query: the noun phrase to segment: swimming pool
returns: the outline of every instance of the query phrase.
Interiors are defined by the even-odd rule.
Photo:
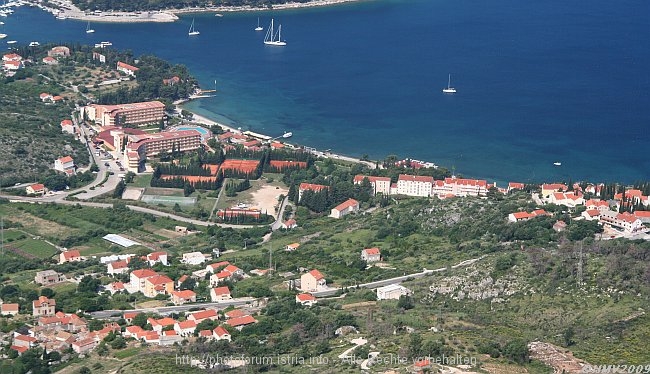
[[[203,139],[204,139],[210,136],[210,132],[209,130],[202,127],[196,126],[179,126],[181,127],[177,127],[173,130],[179,131],[190,130],[195,130],[201,133]]]

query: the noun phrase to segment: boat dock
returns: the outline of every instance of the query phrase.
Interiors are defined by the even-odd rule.
[[[242,134],[249,136],[260,139],[261,140],[271,140],[272,138],[272,137],[265,135],[257,133],[250,131],[246,131]]]

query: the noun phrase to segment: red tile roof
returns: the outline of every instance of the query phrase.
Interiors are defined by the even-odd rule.
[[[135,72],[139,70],[139,68],[133,66],[122,62],[118,62],[117,64],[117,68],[118,67],[130,70]]]
[[[638,218],[650,218],[650,211],[640,211],[638,210],[634,212],[634,216]]]
[[[185,320],[187,321],[178,322],[178,325],[180,329],[188,329],[195,328],[197,325],[195,321],[191,320]]]
[[[432,183],[433,185],[433,177],[429,176],[418,176],[412,175],[400,174],[398,180],[399,181],[421,182],[428,183]]]
[[[79,250],[71,250],[63,252],[64,259],[68,260],[71,259],[80,257],[80,253]]]
[[[217,326],[213,331],[215,335],[221,337],[225,335],[229,335],[229,333],[225,328],[221,326]]]
[[[308,301],[315,301],[316,299],[314,296],[308,293],[304,293],[296,295],[299,301],[303,302]]]
[[[359,204],[359,202],[354,199],[351,198],[349,199],[335,207],[334,209],[338,211],[341,211],[351,207],[358,206]]]
[[[360,175],[356,175],[354,178],[354,183],[361,183],[366,177],[371,183],[375,183],[378,181],[390,182],[391,179],[389,177],[371,176]]]
[[[30,188],[36,192],[41,191],[46,187],[42,184],[33,184],[29,187],[32,187]]]
[[[65,156],[58,159],[61,163],[66,163],[73,162],[73,158],[69,156]]]
[[[379,255],[380,253],[380,252],[379,248],[375,247],[371,248],[364,249],[364,252],[368,255]]]
[[[316,280],[320,280],[325,278],[324,277],[318,270],[314,269],[309,272]]]
[[[249,315],[247,315],[240,317],[232,318],[226,321],[227,324],[233,327],[235,327],[242,326],[258,322],[257,321],[257,320],[253,318],[253,317]]]
[[[246,313],[239,309],[235,309],[225,313],[225,316],[228,318],[236,318],[241,317],[246,315]]]
[[[215,295],[219,296],[226,295],[230,295],[230,291],[228,287],[226,286],[222,286],[224,287],[218,287],[213,289]]]
[[[311,190],[317,192],[325,189],[329,189],[329,186],[322,185],[318,184],[305,183],[301,183],[299,186],[299,190]]]
[[[156,272],[150,269],[140,269],[133,271],[131,274],[140,279],[144,278],[151,277],[158,275]]]
[[[208,310],[204,310],[192,313],[187,317],[191,316],[194,320],[198,321],[203,320],[209,318],[213,318],[218,317],[217,311],[213,309],[206,309]]]
[[[188,300],[192,298],[196,297],[196,293],[194,291],[190,290],[184,290],[180,291],[172,291],[171,294],[176,297],[179,298],[183,299]]]

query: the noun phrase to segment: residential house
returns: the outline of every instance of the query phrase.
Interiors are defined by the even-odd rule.
[[[564,192],[568,190],[568,186],[564,184],[555,183],[553,184],[542,184],[541,187],[541,192],[542,198],[547,198],[552,194],[556,192]]]
[[[153,298],[158,295],[165,294],[170,294],[174,289],[174,284],[173,280],[168,277],[164,275],[155,275],[145,279],[145,287],[143,293],[145,296]]]
[[[68,262],[77,262],[82,261],[82,258],[80,254],[79,250],[69,250],[61,253],[60,252],[59,260],[59,264],[62,264]]]
[[[288,244],[285,248],[285,251],[291,252],[294,251],[300,247],[300,243],[290,243],[292,244]]]
[[[47,93],[41,93],[39,96],[40,99],[44,102],[52,99],[53,96],[51,94]]]
[[[354,184],[362,184],[365,179],[367,179],[371,185],[373,189],[373,193],[376,195],[380,193],[384,195],[391,195],[391,179],[388,177],[368,176],[364,175],[356,175],[354,178]]]
[[[176,322],[174,326],[174,330],[178,333],[177,334],[183,337],[187,337],[192,335],[196,329],[197,323],[191,320],[188,320],[180,322]]]
[[[318,184],[305,183],[301,183],[299,186],[299,201],[301,200],[304,192],[308,190],[315,192],[315,193],[327,190],[329,189],[329,186],[322,185]]]
[[[228,300],[232,298],[231,295],[229,288],[225,286],[221,287],[212,288],[210,292],[211,300],[213,302],[224,300]]]
[[[159,339],[159,344],[164,346],[167,345],[172,345],[175,343],[179,343],[184,339],[174,330],[166,330],[161,332]]]
[[[317,303],[317,298],[312,295],[308,293],[303,293],[296,295],[296,303],[298,303],[305,306],[311,306]]]
[[[116,68],[117,70],[133,77],[135,77],[137,72],[139,68],[133,66],[122,62],[118,60]]]
[[[381,260],[381,254],[379,248],[375,247],[371,248],[363,249],[361,253],[361,259],[363,260],[367,263],[377,262]]]
[[[548,215],[548,214],[545,210],[541,209],[538,209],[530,213],[523,211],[525,212],[518,212],[510,213],[507,219],[511,222],[518,222],[528,220],[535,217],[544,216]]]
[[[72,343],[72,348],[74,352],[78,354],[82,354],[93,350],[98,344],[98,342],[93,338],[87,338],[85,339],[79,340]]]
[[[46,187],[42,184],[38,183],[37,184],[33,184],[26,187],[25,192],[29,195],[42,195],[46,193],[47,191]]]
[[[610,207],[608,202],[604,200],[590,199],[584,203],[584,204],[587,210],[594,210],[605,211],[610,210]]]
[[[153,331],[160,332],[166,327],[175,325],[178,322],[172,318],[168,317],[158,319],[148,318],[147,321],[152,327]]]
[[[190,290],[174,291],[173,290],[170,292],[171,296],[171,300],[174,305],[182,305],[186,303],[195,302],[196,302],[196,294],[194,291]]]
[[[431,196],[432,192],[433,182],[434,182],[433,177],[427,176],[416,176],[412,175],[400,174],[398,178],[397,185],[397,193],[402,195],[413,196],[427,197]]]
[[[168,265],[168,256],[167,252],[161,251],[157,251],[159,252],[153,252],[147,255],[147,260],[150,266],[152,266],[156,264],[156,263],[160,263],[166,266]]]
[[[35,279],[35,283],[42,285],[49,285],[58,283],[62,282],[66,280],[65,275],[60,274],[53,270],[43,270],[45,271],[40,271],[36,273]]]
[[[221,262],[210,264],[206,266],[206,272],[211,273],[216,273],[231,264],[227,261],[221,261]]]
[[[16,333],[14,337],[13,338],[13,346],[20,347],[24,347],[28,349],[38,346],[37,341],[37,339],[33,336]]]
[[[2,61],[4,62],[9,61],[21,61],[23,60],[22,56],[19,55],[15,53],[11,53],[3,55]]]
[[[525,184],[524,183],[514,182],[509,182],[508,186],[507,191],[508,192],[515,190],[522,190],[525,188]]]
[[[386,286],[377,288],[376,291],[378,300],[399,299],[403,295],[411,295],[412,291],[407,288],[402,286],[398,284],[392,284]]]
[[[205,320],[212,320],[214,321],[219,319],[218,312],[214,309],[205,309],[207,310],[203,310],[195,312],[189,314],[186,319],[190,321],[194,321],[197,325],[198,324]]]
[[[641,220],[630,213],[626,212],[622,213],[618,213],[613,211],[605,211],[600,213],[600,222],[611,226],[615,228],[620,229],[627,233],[633,233],[640,232],[644,230],[644,226]]]
[[[125,312],[123,316],[123,319],[128,323],[126,324],[131,324],[133,319],[134,318],[140,313],[138,312]]]
[[[330,217],[337,218],[341,218],[349,214],[358,212],[360,207],[359,202],[351,198],[335,207],[331,211]]]
[[[42,62],[47,65],[54,65],[58,64],[58,62],[55,58],[48,56],[47,56],[42,59]]]
[[[0,304],[0,315],[5,315],[3,316],[12,315],[17,315],[19,312],[19,304],[17,303],[2,303],[4,304]]]
[[[105,289],[111,293],[111,295],[112,295],[118,292],[127,291],[123,282],[113,282],[104,287],[106,288]]]
[[[309,292],[318,290],[326,286],[326,279],[318,270],[314,269],[306,273],[301,276],[301,290]]]
[[[565,192],[567,193],[559,192],[554,192],[545,200],[551,203],[558,205],[564,205],[571,208],[575,207],[575,206],[584,204],[584,199],[582,194],[578,192],[577,193],[571,192]]]
[[[66,57],[70,56],[70,50],[68,47],[64,46],[55,46],[48,51],[48,56],[53,57]]]
[[[285,229],[292,229],[297,227],[297,223],[295,219],[288,219],[282,223],[281,227]]]
[[[198,265],[203,263],[206,261],[206,257],[203,253],[199,252],[191,252],[187,253],[184,253],[182,256],[181,262],[185,264],[192,265]]]
[[[132,337],[137,339],[137,335],[142,332],[145,331],[139,326],[134,326],[127,326],[123,334],[124,338],[128,338]]]
[[[116,261],[108,263],[107,268],[107,273],[111,275],[113,275],[126,273],[131,269],[129,269],[127,260],[118,260],[120,261]]]
[[[69,119],[64,119],[66,120],[62,120],[60,124],[61,126],[62,132],[68,133],[74,135],[75,131],[73,122]]]
[[[552,227],[554,231],[559,232],[565,231],[567,226],[566,222],[559,220],[558,221],[554,223],[553,227]]]
[[[598,220],[600,216],[601,212],[601,210],[595,209],[589,209],[581,213],[581,216],[586,220]]]
[[[49,299],[44,296],[40,296],[38,300],[33,300],[33,316],[39,317],[42,316],[50,316],[55,314],[56,299]]]
[[[63,172],[70,175],[70,174],[74,174],[75,170],[75,166],[74,161],[71,156],[65,156],[55,160],[54,164],[54,168],[55,170]]]
[[[150,269],[138,269],[131,272],[130,277],[130,281],[131,287],[135,289],[136,292],[139,291],[144,293],[145,287],[145,280],[150,277],[158,275],[156,272]]]
[[[226,323],[227,324],[239,330],[246,326],[257,322],[257,320],[253,318],[253,317],[249,315],[244,315],[246,316],[232,318],[227,320]]]
[[[183,283],[184,282],[190,278],[186,275],[182,275],[176,282],[176,288],[180,288],[180,287]]]
[[[230,264],[226,266],[223,270],[216,274],[213,274],[210,278],[210,283],[211,287],[216,287],[221,282],[228,279],[237,278],[244,276],[244,271],[235,266]]]
[[[213,335],[214,339],[218,341],[222,340],[231,341],[231,334],[225,328],[221,326],[217,326],[213,331]]]

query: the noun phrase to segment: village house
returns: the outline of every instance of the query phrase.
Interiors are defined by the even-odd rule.
[[[137,335],[143,331],[145,331],[139,326],[134,326],[127,326],[122,334],[125,338],[132,338],[130,337],[137,339]]]
[[[554,192],[547,197],[544,201],[558,205],[564,205],[568,207],[572,208],[578,205],[583,205],[585,202],[582,194],[580,193],[568,192],[564,193],[560,192]]]
[[[343,217],[349,214],[359,212],[359,202],[351,198],[331,209],[330,217],[336,218],[338,219]]]
[[[290,243],[292,244],[288,244],[285,248],[285,251],[290,252],[294,251],[300,247],[300,243]]]
[[[507,192],[510,192],[514,190],[524,190],[525,186],[525,184],[524,183],[514,182],[509,182],[507,190]]]
[[[33,301],[33,316],[37,317],[44,316],[50,316],[55,314],[56,299],[49,299],[44,296],[40,296],[38,299]]]
[[[427,176],[416,176],[412,175],[400,174],[398,178],[397,185],[397,193],[402,195],[411,196],[427,197],[431,196],[432,192],[433,182],[434,182],[433,177]]]
[[[221,261],[221,262],[210,264],[206,266],[206,272],[211,273],[215,273],[223,269],[230,264],[228,261]]]
[[[211,300],[213,302],[215,302],[223,300],[228,300],[232,298],[231,295],[229,288],[226,286],[222,286],[224,287],[220,287],[212,288],[210,292]]]
[[[372,187],[374,195],[376,195],[380,193],[384,195],[391,195],[391,178],[387,177],[369,176],[363,175],[356,175],[354,178],[354,184],[361,185],[366,178]]]
[[[150,266],[154,266],[156,263],[160,263],[163,265],[168,266],[168,256],[167,252],[161,251],[157,251],[159,252],[153,252],[147,255],[147,262],[148,262]]]
[[[61,253],[60,252],[59,260],[59,264],[62,264],[68,262],[77,262],[82,261],[82,258],[80,254],[79,250],[69,250]]]
[[[600,213],[600,222],[606,225],[622,230],[626,233],[633,233],[640,232],[644,230],[644,226],[641,220],[636,217],[632,214],[627,212],[622,213],[618,213],[614,211],[605,211]]]
[[[111,275],[113,275],[126,273],[131,269],[129,269],[127,260],[118,260],[120,261],[116,261],[108,263],[107,268],[107,273]]]
[[[646,223],[650,223],[650,211],[642,211],[638,210],[633,213],[635,217],[645,224]]]
[[[155,275],[145,279],[145,286],[143,292],[145,296],[152,298],[162,294],[170,294],[174,289],[174,284],[173,280],[168,277],[164,275]]]
[[[182,342],[183,338],[180,336],[178,334],[175,330],[164,330],[166,331],[162,331],[159,337],[159,345],[163,345],[164,346],[169,345],[173,345],[174,343],[178,343]]]
[[[182,263],[190,265],[199,265],[205,262],[206,261],[206,257],[203,253],[199,252],[191,252],[187,253],[182,254],[181,264]]]
[[[0,304],[0,315],[4,315],[5,316],[10,315],[14,316],[18,314],[19,312],[19,304],[17,303],[2,303],[4,304]]]
[[[231,340],[231,334],[225,328],[221,326],[217,326],[213,331],[213,336],[215,341],[225,340],[230,342]]]
[[[541,187],[541,196],[543,199],[548,197],[552,194],[556,192],[563,192],[568,191],[568,186],[563,184],[555,183],[553,184],[542,184]]]
[[[177,334],[183,337],[187,337],[191,336],[194,332],[196,328],[197,324],[194,321],[190,320],[180,322],[176,322],[174,326],[174,330],[178,333]]]
[[[118,292],[126,291],[126,288],[123,282],[113,282],[104,287],[108,291],[113,295]]]
[[[40,99],[44,102],[52,99],[53,96],[51,94],[47,93],[41,93],[39,96]]]
[[[48,56],[53,57],[66,57],[70,56],[70,50],[68,47],[62,46],[55,46],[48,51]]]
[[[554,231],[559,232],[565,231],[567,226],[566,222],[560,220],[556,222],[555,222],[552,228],[553,228]]]
[[[376,290],[377,296],[377,300],[382,300],[393,299],[397,300],[403,295],[411,295],[412,291],[407,288],[402,286],[398,284],[393,284],[377,288]]]
[[[256,323],[257,321],[256,319],[249,315],[244,315],[246,316],[230,318],[226,322],[226,324],[239,330],[243,329],[245,326]]]
[[[318,270],[314,269],[306,273],[301,276],[301,290],[309,292],[316,291],[326,286],[326,279]]]
[[[82,354],[93,350],[98,344],[98,342],[93,338],[87,338],[85,339],[79,340],[72,343],[72,348],[74,352],[78,354]]]
[[[29,349],[38,346],[37,339],[34,337],[29,335],[25,335],[16,333],[14,337],[13,338],[13,344],[11,348],[16,350],[20,352],[20,350],[14,348],[14,347],[23,348]]]
[[[636,189],[628,189],[623,192],[615,194],[613,199],[623,202],[623,201],[632,203],[633,205],[640,204],[644,206],[650,206],[650,197],[643,195],[643,191]]]
[[[197,324],[198,324],[205,320],[210,320],[215,321],[219,319],[219,315],[215,309],[207,309],[188,314],[186,318],[188,320],[193,321]]]
[[[377,262],[381,260],[381,254],[379,248],[375,247],[371,248],[369,248],[361,250],[361,259],[365,261],[366,263],[370,263]]]
[[[329,188],[329,186],[322,185],[318,184],[305,183],[301,183],[299,186],[299,196],[298,200],[300,201],[305,191],[309,190],[310,191],[314,191],[312,192],[316,193],[330,189]]]
[[[610,210],[610,207],[608,202],[603,200],[589,199],[584,204],[587,210],[593,210],[606,211]]]
[[[317,299],[312,295],[308,293],[302,293],[296,295],[296,303],[300,304],[304,306],[312,306],[317,303]]]
[[[55,160],[54,164],[54,168],[55,170],[63,172],[69,175],[74,175],[75,171],[75,166],[73,158],[69,156],[65,156]]]
[[[186,303],[195,302],[196,302],[196,294],[194,291],[190,290],[183,290],[181,291],[172,291],[170,292],[171,296],[171,300],[174,305],[182,305]]]
[[[131,324],[133,319],[134,318],[140,313],[138,312],[125,312],[123,315],[123,319],[125,320],[127,324]]]
[[[72,121],[73,120],[67,119],[63,120],[62,120],[60,124],[61,126],[62,132],[74,135],[75,131],[74,125]]]
[[[47,192],[47,188],[42,184],[38,183],[27,186],[25,190],[26,194],[31,195],[43,195]]]
[[[180,288],[184,281],[185,282],[188,278],[189,280],[189,276],[187,275],[182,275],[176,282],[176,288]]]
[[[601,210],[593,209],[589,209],[581,213],[581,217],[585,218],[584,219],[589,221],[594,220],[598,220],[600,216],[601,212]]]
[[[285,229],[292,229],[297,227],[297,223],[295,219],[288,219],[282,223],[281,227]]]
[[[121,72],[130,76],[135,77],[137,72],[139,68],[133,66],[119,61],[117,63],[116,69]]]
[[[538,209],[530,213],[523,211],[525,212],[518,212],[510,213],[508,217],[509,222],[518,222],[541,216],[547,216],[548,214],[545,210],[541,209]]]
[[[166,327],[175,325],[177,321],[172,318],[168,317],[158,319],[148,318],[147,321],[152,327],[153,331],[160,332]]]
[[[244,271],[233,265],[229,264],[223,270],[216,274],[213,274],[210,278],[210,287],[216,287],[220,283],[226,280],[230,279],[243,277]]]
[[[53,270],[43,270],[45,271],[40,271],[36,273],[35,279],[35,283],[37,283],[44,286],[58,283],[66,281],[65,275],[60,274]]]

